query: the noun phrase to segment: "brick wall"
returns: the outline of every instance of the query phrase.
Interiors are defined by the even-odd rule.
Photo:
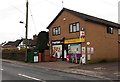
[[[21,52],[11,52],[3,51],[2,54],[2,58],[4,59],[8,59],[15,60],[24,61],[25,59],[25,51]]]
[[[118,56],[120,62],[120,41],[118,44]],[[119,37],[119,42],[120,40],[120,35]]]

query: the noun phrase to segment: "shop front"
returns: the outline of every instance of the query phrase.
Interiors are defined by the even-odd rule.
[[[74,43],[72,44],[68,44],[68,54],[67,55],[72,58],[73,57],[79,59],[80,59],[81,55],[81,44],[79,43]]]
[[[83,42],[83,39],[79,38],[75,38],[73,39],[67,39],[64,41],[65,42],[63,43],[68,45],[68,50],[67,57],[71,58],[70,59],[70,60],[75,61],[76,59],[76,62],[81,59],[79,58],[82,56],[81,52],[82,50],[81,49],[82,45],[81,47],[81,42]]]
[[[78,59],[79,61],[82,56],[82,44],[81,46],[82,42],[86,41],[84,39],[84,38],[77,37],[79,38],[75,38],[71,39],[65,38],[65,40],[57,40],[51,41],[51,52],[52,56],[59,59],[62,58],[63,61],[66,60],[69,55],[69,59],[78,61]]]

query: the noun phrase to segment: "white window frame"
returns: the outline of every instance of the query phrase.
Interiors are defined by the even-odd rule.
[[[79,32],[80,30],[80,23],[78,22],[74,23],[71,23],[69,26],[69,32],[71,33],[75,32]]]
[[[118,35],[120,35],[120,29],[118,29]]]
[[[52,30],[52,32],[53,36],[58,35],[60,35],[60,26],[58,27],[54,27]]]
[[[114,30],[114,28],[112,27],[107,27],[107,33],[112,34],[113,34]]]

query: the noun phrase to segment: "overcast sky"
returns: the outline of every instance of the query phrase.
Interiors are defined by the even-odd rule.
[[[31,38],[34,34],[38,34],[41,31],[47,31],[46,28],[60,11],[61,11],[62,7],[62,1],[64,2],[63,6],[66,8],[70,9],[83,13],[94,16],[111,21],[116,22],[117,24],[118,20],[118,4],[119,0],[29,0],[29,20],[28,33],[28,37]],[[0,43],[4,42],[5,41],[13,41],[22,37],[24,38],[25,36],[25,24],[22,24],[18,22],[21,21],[25,22],[26,2],[26,0],[0,0]]]

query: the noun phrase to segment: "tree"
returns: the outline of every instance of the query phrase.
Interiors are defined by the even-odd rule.
[[[38,34],[37,45],[36,47],[38,51],[39,49],[39,52],[43,52],[45,49],[48,49],[47,43],[48,45],[49,37],[48,32],[44,31],[42,31]]]

